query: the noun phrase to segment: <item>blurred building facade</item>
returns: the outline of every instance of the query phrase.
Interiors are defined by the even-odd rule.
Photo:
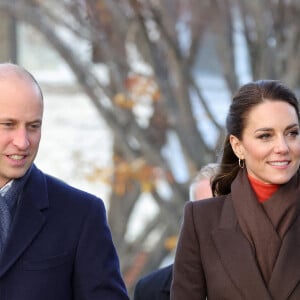
[[[0,11],[0,41],[1,39],[0,48],[0,61],[6,61],[17,62],[18,58],[17,57],[17,36],[16,23],[15,19],[8,15],[4,12]]]

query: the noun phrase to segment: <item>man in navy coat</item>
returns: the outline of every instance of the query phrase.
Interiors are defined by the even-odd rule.
[[[139,280],[136,285],[134,292],[134,300],[170,300],[170,288],[171,290],[173,264],[164,267],[159,269],[148,274]],[[194,201],[203,199],[208,198],[212,196],[211,185],[210,186],[211,179],[217,172],[219,168],[219,164],[215,163],[211,163],[202,167],[190,185],[189,193],[190,201]]]
[[[41,135],[41,129],[43,113],[43,97],[41,89],[32,75],[27,71],[19,66],[4,62],[0,67],[0,300],[128,300],[126,289],[120,273],[119,261],[107,222],[105,209],[102,200],[92,195],[74,188],[59,180],[43,173],[33,163],[37,153]],[[58,145],[58,151],[63,151],[63,145]]]

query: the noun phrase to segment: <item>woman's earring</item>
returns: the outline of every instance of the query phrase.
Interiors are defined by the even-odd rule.
[[[243,159],[241,160],[239,157],[239,167],[243,169],[245,165],[245,163]]]

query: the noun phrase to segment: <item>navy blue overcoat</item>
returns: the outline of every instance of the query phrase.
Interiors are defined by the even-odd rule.
[[[102,200],[90,194],[74,188],[57,179],[43,173],[33,165],[30,176],[26,184],[17,209],[9,238],[0,261],[0,300],[7,300],[128,300],[127,292],[120,274],[119,262],[107,222],[105,208]]]

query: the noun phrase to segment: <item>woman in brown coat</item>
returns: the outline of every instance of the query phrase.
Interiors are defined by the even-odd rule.
[[[300,203],[299,165],[300,161],[299,110],[297,98],[291,90],[278,81],[264,80],[247,84],[241,87],[233,99],[226,121],[228,134],[224,144],[220,171],[213,180],[212,186],[215,197],[203,201],[186,203],[183,222],[176,252],[171,293],[171,300],[198,300],[207,299],[219,300],[224,299],[237,300],[241,299],[256,300],[300,300],[300,218],[298,218]]]

